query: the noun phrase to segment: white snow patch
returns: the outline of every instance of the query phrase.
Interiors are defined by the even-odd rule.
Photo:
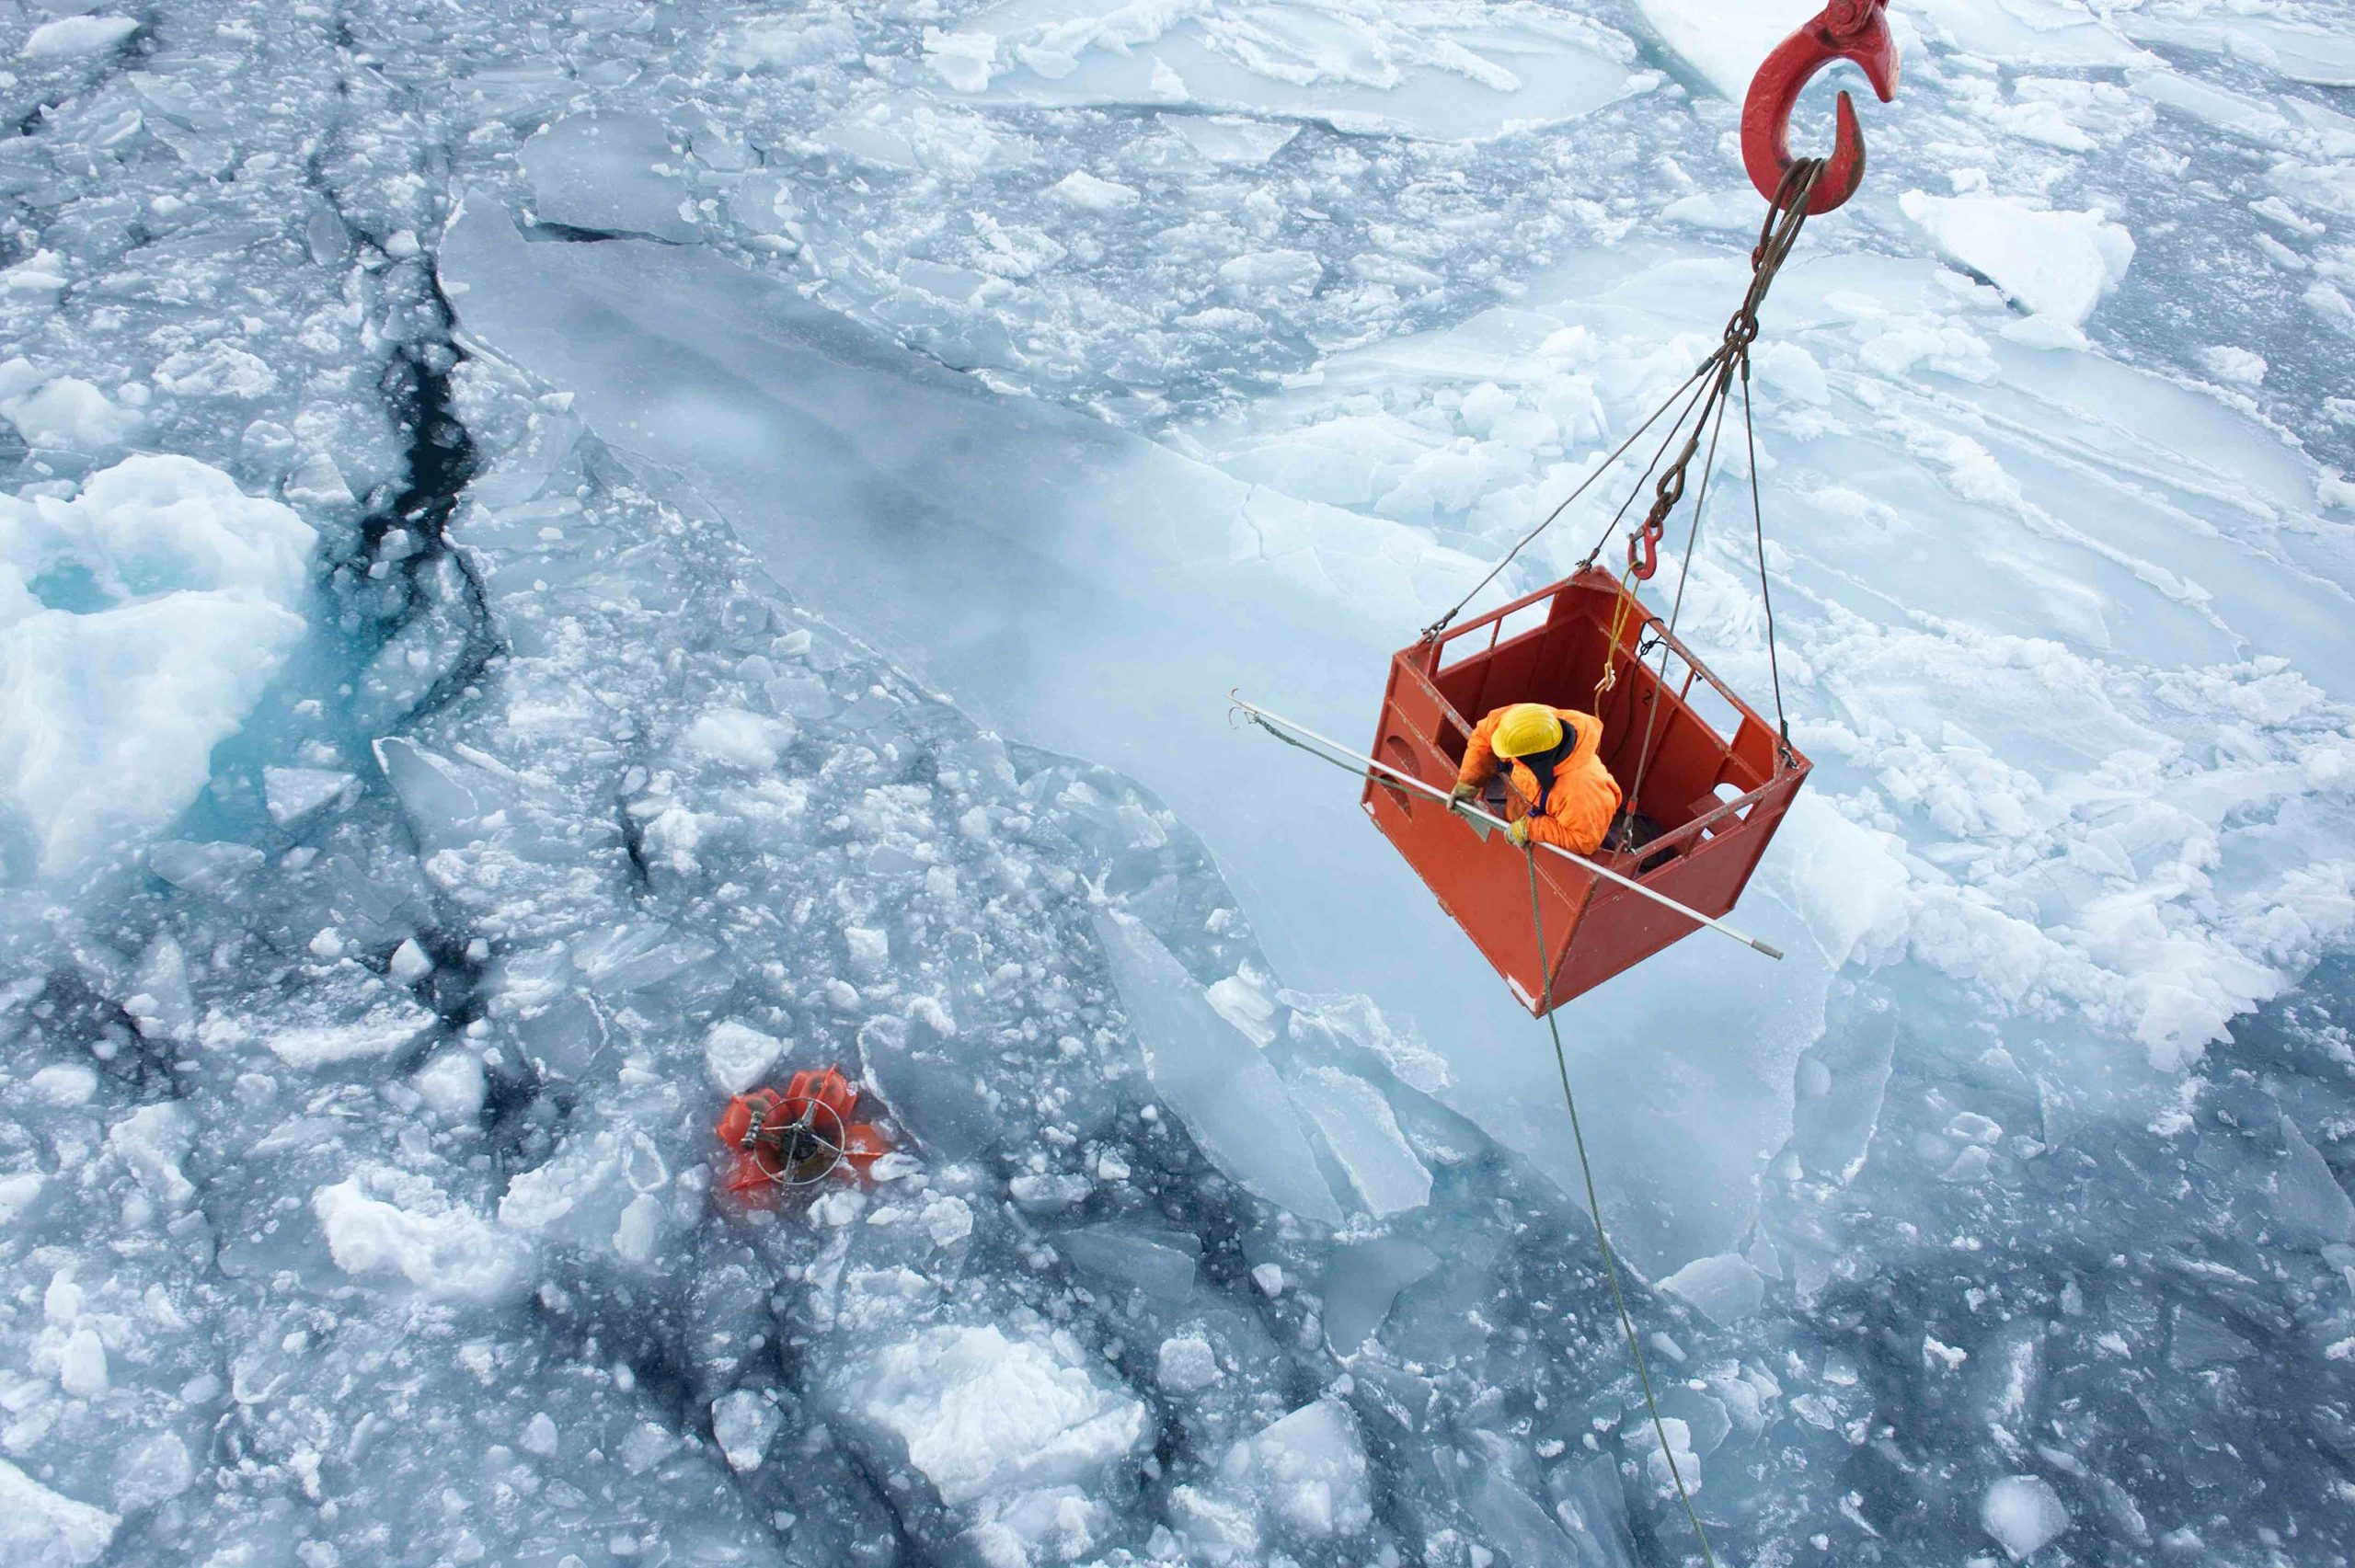
[[[62,17],[34,28],[20,49],[22,57],[33,60],[58,60],[89,55],[110,50],[135,32],[139,24],[132,18],[83,15]]]
[[[135,409],[120,406],[93,383],[71,376],[47,376],[21,356],[0,364],[0,415],[12,423],[29,446],[88,452],[105,452],[121,446],[144,425],[144,416]]]
[[[1049,193],[1065,203],[1084,210],[1103,212],[1119,211],[1137,204],[1143,199],[1137,189],[1117,182],[1100,178],[1082,170],[1076,170],[1049,189]]]
[[[1990,1536],[1996,1539],[2015,1562],[2023,1562],[2070,1528],[2071,1516],[2050,1483],[2039,1476],[2019,1475],[2002,1478],[1988,1488],[1981,1507],[1981,1523]]]
[[[314,1192],[312,1205],[337,1267],[353,1276],[396,1273],[432,1297],[486,1301],[504,1295],[518,1284],[525,1253],[523,1246],[484,1217],[458,1207],[427,1179],[404,1173],[383,1171],[360,1174]],[[372,1196],[371,1185],[390,1196]]]
[[[786,1049],[786,1041],[734,1021],[722,1021],[707,1030],[705,1042],[706,1064],[715,1084],[730,1094],[740,1094],[757,1085]]]
[[[2025,309],[2078,326],[2090,317],[2103,293],[2124,279],[2136,249],[2131,234],[2097,209],[2085,212],[2039,210],[2014,198],[1981,195],[1940,198],[1915,189],[1901,196],[1901,208],[1949,258],[1983,274]]]
[[[21,1568],[80,1568],[94,1562],[108,1550],[121,1521],[115,1515],[66,1497],[39,1483],[13,1464],[0,1459],[0,1558]]]
[[[1004,1491],[1079,1482],[1132,1451],[1146,1434],[1145,1407],[1131,1397],[1097,1381],[1080,1347],[1059,1333],[1040,1341],[1009,1339],[995,1326],[935,1328],[877,1353],[870,1361],[861,1397],[867,1417],[905,1442],[910,1460],[929,1480],[944,1503],[954,1505]]]
[[[226,473],[181,456],[134,455],[92,477],[75,498],[0,497],[0,860],[15,837],[29,865],[8,870],[58,874],[168,824],[207,782],[213,748],[236,730],[305,627],[301,612],[317,535],[286,506],[245,495]]]

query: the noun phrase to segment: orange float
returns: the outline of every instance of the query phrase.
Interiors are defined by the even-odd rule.
[[[796,1072],[783,1092],[765,1087],[732,1097],[714,1130],[730,1156],[721,1189],[745,1207],[770,1207],[785,1191],[814,1185],[832,1178],[856,1181],[867,1176],[875,1162],[891,1150],[889,1139],[873,1122],[860,1119],[863,1093],[836,1066]]]

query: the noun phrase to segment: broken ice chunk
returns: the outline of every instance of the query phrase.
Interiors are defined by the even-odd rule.
[[[681,212],[688,194],[680,168],[684,159],[674,152],[663,123],[648,114],[577,114],[541,129],[525,143],[519,159],[533,197],[533,213],[537,222],[598,233],[639,235],[672,243],[693,242],[698,235],[697,226]]]
[[[994,1325],[934,1328],[878,1351],[863,1365],[858,1414],[904,1443],[910,1463],[929,1481],[943,1503],[953,1505],[1009,1490],[1082,1482],[1132,1452],[1146,1435],[1145,1407],[1127,1394],[1098,1383],[1079,1346],[1059,1332],[1042,1340],[1010,1340]]]
[[[209,1021],[204,1029],[205,1044],[215,1046],[247,1037],[247,1027],[259,1031],[260,1042],[282,1062],[298,1069],[315,1069],[361,1059],[389,1057],[415,1041],[436,1023],[436,1015],[409,1000],[388,996],[359,1017],[346,1022],[323,1022],[274,1029],[264,1019],[243,1024],[226,1020]]]
[[[205,843],[184,841],[168,841],[153,845],[146,857],[149,870],[165,881],[191,893],[213,894],[224,890],[236,876],[259,867],[266,858],[261,852],[244,845],[222,842]]]
[[[21,356],[0,364],[0,417],[12,423],[29,446],[92,453],[119,446],[139,429],[144,417],[135,409],[122,408],[90,383],[70,376],[49,377]]]
[[[1053,1238],[1060,1249],[1081,1271],[1163,1299],[1183,1300],[1193,1289],[1200,1242],[1182,1232],[1130,1230],[1112,1224],[1074,1230]]]
[[[520,1436],[519,1443],[526,1451],[544,1458],[555,1456],[560,1449],[559,1435],[553,1421],[544,1411],[534,1414]]]
[[[731,1020],[714,1024],[705,1037],[705,1055],[707,1069],[716,1085],[731,1094],[741,1094],[760,1083],[785,1049],[785,1041]]]
[[[1144,1053],[1153,1086],[1181,1117],[1211,1162],[1252,1193],[1304,1219],[1338,1225],[1342,1218],[1276,1073],[1255,1047],[1213,1011],[1200,988],[1150,930],[1133,919],[1108,912],[1097,921],[1116,984]]]
[[[503,1295],[519,1281],[525,1248],[482,1217],[458,1207],[428,1179],[395,1171],[364,1172],[314,1192],[311,1204],[337,1267],[354,1276],[395,1272],[432,1296],[485,1300]]]
[[[737,1390],[712,1402],[713,1435],[730,1468],[741,1475],[757,1468],[764,1459],[768,1445],[782,1425],[782,1416],[772,1403],[752,1390]]]
[[[1049,189],[1048,194],[1072,206],[1089,211],[1108,212],[1137,205],[1142,194],[1133,187],[1100,178],[1083,170],[1075,170]]]
[[[844,933],[853,973],[865,981],[881,977],[889,963],[890,944],[888,933],[879,929],[857,927],[845,927]]]
[[[427,1107],[447,1123],[459,1124],[477,1118],[487,1099],[488,1084],[480,1059],[465,1047],[454,1046],[443,1049],[415,1074],[410,1082]]]
[[[2068,1529],[2072,1517],[2051,1484],[2039,1476],[2018,1475],[2003,1478],[1989,1487],[1981,1507],[1981,1524],[2016,1562],[2024,1562]]]
[[[921,36],[926,64],[954,90],[964,93],[979,93],[988,86],[999,44],[995,35],[983,31],[947,31],[927,26]]]
[[[1230,1454],[1220,1469],[1217,1490],[1255,1502],[1263,1514],[1298,1536],[1319,1539],[1361,1532],[1373,1521],[1367,1459],[1354,1419],[1344,1404],[1328,1398],[1316,1401],[1274,1422]]]
[[[267,767],[262,770],[266,807],[272,822],[284,829],[304,819],[339,797],[356,780],[352,773],[323,769]]]
[[[733,708],[712,708],[699,715],[682,738],[681,748],[691,756],[750,770],[765,770],[775,767],[781,749],[793,737],[790,724]]]
[[[190,1150],[190,1133],[186,1115],[173,1103],[145,1104],[116,1123],[107,1135],[109,1147],[132,1171],[142,1188],[159,1202],[175,1208],[193,1198],[196,1190],[179,1167]]]
[[[2102,296],[2125,278],[2136,249],[2132,235],[2097,209],[2086,212],[2038,210],[2014,198],[1989,196],[1937,197],[1908,190],[1899,200],[1905,215],[1922,227],[1941,251],[1961,265],[1983,275],[2027,311],[2080,326],[2090,317]]]
[[[1763,1299],[1763,1280],[1756,1269],[1740,1254],[1729,1253],[1694,1260],[1660,1281],[1661,1288],[1689,1303],[1706,1316],[1721,1325],[1733,1323],[1757,1310]]]
[[[388,971],[393,979],[406,984],[413,984],[431,972],[434,967],[431,959],[412,937],[403,940],[395,950],[388,962]]]
[[[195,1012],[185,953],[169,935],[159,936],[143,956],[133,981],[137,990],[121,1003],[144,1038],[184,1039],[194,1024]]]
[[[130,17],[70,14],[42,23],[31,29],[20,50],[21,56],[29,60],[50,61],[91,55],[112,50],[137,30],[140,23]]]
[[[2284,1222],[2303,1231],[2309,1231],[2328,1242],[2355,1242],[2355,1201],[2350,1201],[2326,1162],[2289,1116],[2280,1118],[2285,1145],[2285,1162],[2274,1179],[2277,1213]]]
[[[1220,980],[1207,989],[1206,999],[1217,1013],[1262,1049],[1274,1040],[1276,1032],[1272,1023],[1276,1004],[1259,985],[1241,972]]]
[[[1156,1379],[1163,1391],[1182,1395],[1200,1391],[1213,1385],[1223,1377],[1214,1350],[1207,1339],[1197,1333],[1174,1336],[1164,1341],[1158,1352]]]
[[[105,1554],[121,1523],[117,1516],[64,1496],[39,1483],[13,1464],[0,1459],[0,1561],[48,1568],[82,1568]]]
[[[1423,1245],[1393,1238],[1384,1238],[1336,1249],[1326,1275],[1324,1289],[1326,1340],[1336,1355],[1346,1356],[1355,1353],[1379,1330],[1401,1291],[1429,1276],[1438,1265],[1438,1256]]]
[[[1329,1068],[1310,1068],[1299,1072],[1291,1084],[1294,1103],[1305,1112],[1371,1213],[1383,1218],[1419,1208],[1430,1200],[1431,1174],[1408,1146],[1389,1104],[1373,1086],[1355,1076]]]

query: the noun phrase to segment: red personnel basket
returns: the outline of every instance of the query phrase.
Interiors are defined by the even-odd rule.
[[[1721,682],[1608,573],[1593,567],[1394,656],[1373,756],[1443,792],[1453,786],[1474,724],[1492,708],[1526,700],[1589,712],[1608,655],[1619,677],[1602,700],[1603,759],[1621,785],[1640,848],[1598,852],[1598,862],[1703,913],[1718,918],[1732,910],[1811,765],[1778,740],[1777,730]],[[1548,999],[1532,916],[1524,853],[1429,798],[1378,779],[1364,789],[1363,807],[1535,1016],[1595,987],[1697,929],[1690,920],[1555,854],[1535,856],[1553,986]],[[1611,628],[1624,599],[1628,608],[1615,646]],[[1648,720],[1650,755],[1635,798]],[[1665,682],[1654,649],[1668,649]]]

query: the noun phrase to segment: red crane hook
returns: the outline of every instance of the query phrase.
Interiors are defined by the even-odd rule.
[[[1899,54],[1884,14],[1888,0],[1830,0],[1822,13],[1784,40],[1761,65],[1746,96],[1741,122],[1742,157],[1752,182],[1772,204],[1793,161],[1788,143],[1789,120],[1804,86],[1823,68],[1843,58],[1858,64],[1883,103],[1892,100],[1899,78]],[[1844,204],[1859,187],[1867,163],[1864,143],[1851,97],[1845,90],[1838,97],[1835,148],[1807,207],[1810,216],[1827,213]]]

